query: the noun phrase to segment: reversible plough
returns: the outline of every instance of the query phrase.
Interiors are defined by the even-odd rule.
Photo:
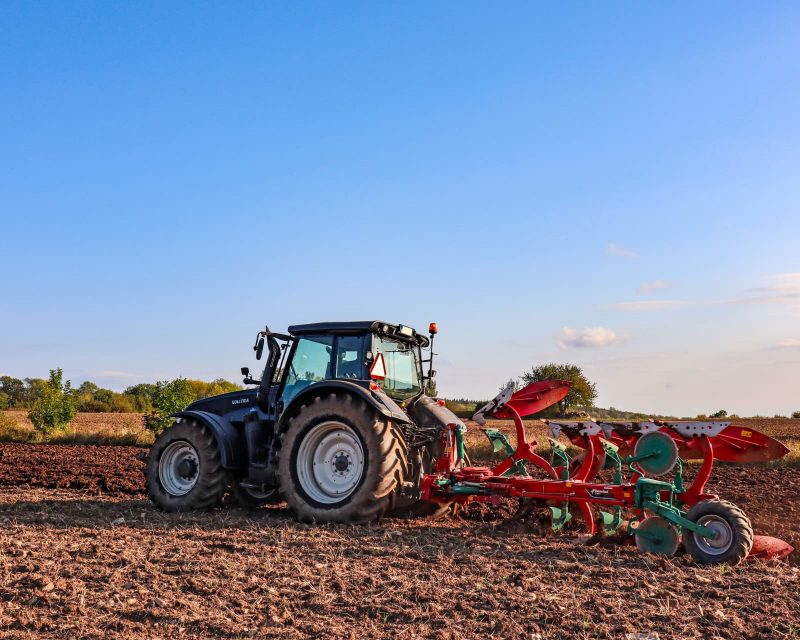
[[[443,455],[434,462],[433,472],[422,477],[420,488],[422,499],[440,503],[499,502],[506,497],[520,500],[520,514],[548,508],[553,529],[561,529],[571,522],[573,504],[580,513],[588,534],[593,537],[618,534],[632,536],[640,550],[670,555],[676,552],[682,539],[685,549],[697,562],[737,564],[749,555],[783,557],[793,550],[783,541],[753,534],[749,519],[739,507],[705,491],[715,460],[740,463],[777,460],[789,451],[779,442],[755,430],[724,422],[663,422],[547,421],[551,433],[549,454],[536,454],[536,441],[528,441],[521,416],[532,415],[558,402],[568,394],[571,385],[565,381],[535,382],[515,392],[511,384],[473,416],[480,425],[489,417],[514,420],[516,432],[516,447],[497,429],[484,429],[496,452],[503,451],[508,456],[494,468],[467,466],[463,424],[451,424],[441,433]],[[691,483],[684,478],[685,460],[701,460]],[[571,458],[561,436],[581,452]]]

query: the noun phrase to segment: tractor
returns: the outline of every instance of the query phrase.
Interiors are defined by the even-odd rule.
[[[254,348],[258,360],[267,346],[266,364],[258,381],[243,367],[244,382],[254,388],[200,400],[174,415],[176,422],[157,438],[147,459],[147,488],[152,501],[166,512],[211,508],[227,498],[248,507],[284,501],[300,521],[364,523],[386,516],[438,516],[470,503],[498,504],[503,500],[518,501],[520,520],[535,512],[549,512],[554,530],[570,526],[575,506],[590,537],[619,535],[644,551],[673,555],[681,543],[696,562],[737,564],[749,556],[786,557],[793,548],[779,539],[756,535],[742,509],[705,490],[715,461],[747,463],[779,460],[789,452],[782,443],[753,429],[727,421],[548,421],[551,435],[549,454],[528,440],[522,417],[537,414],[566,397],[572,385],[564,380],[537,381],[518,389],[513,381],[472,417],[479,425],[489,418],[514,421],[516,446],[499,429],[484,429],[494,449],[506,457],[493,467],[471,466],[465,447],[465,425],[443,403],[425,394],[434,377],[432,344],[438,328],[431,322],[428,337],[407,326],[378,321],[296,324],[284,335],[260,330]],[[699,464],[688,478],[683,472],[690,460]]]
[[[446,426],[462,423],[442,402],[431,398],[425,393],[434,376],[432,343],[438,327],[431,322],[428,337],[407,326],[378,321],[316,323],[290,326],[287,334],[259,330],[253,350],[260,361],[266,345],[266,362],[260,379],[251,378],[248,367],[241,368],[247,389],[199,400],[174,415],[175,423],[160,434],[148,455],[146,476],[149,497],[161,509],[172,512],[211,508],[226,499],[250,507],[284,501],[300,521],[369,523],[385,515],[408,516],[434,516],[444,514],[452,506],[447,502],[419,502],[419,483],[441,454],[441,432]],[[423,349],[431,350],[424,360]]]

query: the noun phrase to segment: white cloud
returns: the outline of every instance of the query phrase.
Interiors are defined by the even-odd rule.
[[[612,345],[620,342],[620,338],[613,330],[602,327],[588,327],[580,331],[565,326],[556,337],[558,344],[563,348],[597,348]]]
[[[658,280],[657,281],[647,282],[641,284],[637,289],[637,293],[642,294],[646,294],[672,286],[668,281]]]
[[[645,301],[634,301],[602,305],[606,308],[627,311],[645,311],[660,310],[685,306],[693,303],[688,301],[676,300],[649,300]]]
[[[638,258],[638,253],[635,251],[616,244],[611,243],[606,246],[605,252],[607,256],[608,255],[617,257],[634,258]]]
[[[780,349],[787,349],[800,348],[800,339],[791,338],[779,341],[773,348]]]
[[[762,287],[751,288],[749,291],[756,292],[800,292],[800,272],[794,272],[790,273],[779,274],[768,277],[772,284]]]
[[[800,272],[790,272],[792,273],[777,274],[769,277],[770,284],[764,286],[747,289],[749,296],[725,301],[726,304],[767,304],[800,305]]]

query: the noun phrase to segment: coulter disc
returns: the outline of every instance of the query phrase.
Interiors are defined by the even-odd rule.
[[[636,443],[634,451],[634,456],[641,459],[635,462],[646,475],[655,477],[663,475],[672,470],[678,459],[678,448],[674,440],[666,433],[655,431],[642,436]]]

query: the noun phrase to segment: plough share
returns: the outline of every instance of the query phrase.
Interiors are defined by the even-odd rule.
[[[497,504],[504,498],[518,498],[527,511],[537,507],[549,508],[553,529],[561,529],[571,521],[573,504],[579,510],[589,535],[625,533],[633,536],[640,550],[670,555],[676,552],[682,539],[685,549],[697,562],[738,564],[749,555],[780,557],[788,555],[793,549],[783,541],[753,534],[751,522],[739,507],[705,491],[715,460],[740,463],[777,460],[789,451],[779,442],[755,430],[724,422],[663,422],[547,421],[551,435],[549,456],[536,454],[536,441],[528,441],[521,416],[533,415],[566,397],[571,385],[567,381],[535,382],[515,392],[511,384],[473,416],[482,425],[487,417],[513,420],[516,431],[516,447],[497,429],[484,430],[496,451],[504,451],[508,456],[494,468],[467,466],[463,424],[450,424],[440,433],[442,456],[434,461],[433,472],[423,476],[420,486],[421,499],[434,502],[466,504],[472,501]],[[691,484],[684,481],[685,460],[701,460]],[[571,458],[560,436],[582,451]],[[599,481],[602,472],[607,480]]]

